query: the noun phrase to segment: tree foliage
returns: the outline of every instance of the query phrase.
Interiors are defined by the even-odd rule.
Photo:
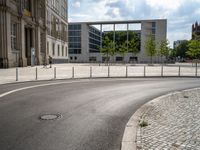
[[[112,41],[114,41],[114,36],[115,38],[115,51],[116,53],[120,53],[119,51],[123,44],[126,43],[127,43],[127,31],[108,31],[110,32],[105,32],[103,38],[103,40],[106,36],[107,37]],[[138,34],[132,31],[128,31],[128,42],[129,40],[128,47],[129,51],[127,51],[127,53],[129,52],[140,50],[140,38]],[[137,50],[136,49],[135,47],[137,47]],[[134,50],[133,48],[134,46]]]
[[[124,59],[125,54],[128,52],[127,42],[125,42],[121,44],[118,48],[118,54],[120,54]]]
[[[161,57],[161,62],[163,57],[164,57],[168,58],[169,54],[169,51],[170,47],[169,49],[169,44],[168,40],[162,40],[160,43],[158,52],[160,57]]]
[[[169,55],[170,59],[174,59],[176,57],[176,53],[175,49],[171,48],[169,50]]]
[[[153,35],[150,35],[147,39],[145,44],[145,48],[147,56],[150,56],[151,59],[151,63],[153,63],[153,56],[155,56],[157,51],[156,50],[155,37],[154,39]]]
[[[100,48],[100,52],[104,54],[102,55],[105,55],[107,58],[107,63],[109,60],[109,56],[113,56],[115,53],[115,43],[112,41],[106,36],[103,40],[102,47]]]
[[[163,40],[162,42],[161,40],[160,47],[160,56],[163,57],[163,56],[168,57],[169,55],[169,44],[168,40]]]
[[[188,45],[189,48],[187,52],[186,53],[190,58],[195,59],[196,59],[200,57],[200,41],[196,40],[191,40]]]
[[[128,37],[127,35],[127,31],[110,31],[108,32],[104,32],[102,42],[102,47],[100,48],[100,52],[104,54],[104,56],[107,56],[107,61],[109,56],[114,56],[115,54],[119,54],[124,57],[126,53],[131,53],[135,55],[140,52],[140,38],[139,34],[136,33],[132,31],[128,31]]]
[[[137,38],[135,38],[133,39],[132,40],[128,42],[128,51],[134,55],[137,55],[140,51],[140,46],[139,48],[140,44],[140,40],[139,42]]]
[[[187,41],[183,41],[182,44],[181,42],[179,46],[175,48],[176,54],[177,57],[186,58],[186,53],[188,50],[188,46],[189,42]]]

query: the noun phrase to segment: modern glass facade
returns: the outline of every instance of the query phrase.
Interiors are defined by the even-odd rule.
[[[69,25],[69,33],[68,31],[69,35],[68,33],[69,37],[69,54],[81,54],[81,25],[79,24],[71,24],[73,25]]]
[[[81,22],[79,23],[75,22],[69,24],[69,53],[71,62],[102,62],[107,61],[107,54],[100,52],[101,45],[104,48],[104,40],[107,36],[110,41],[115,41],[114,50],[114,56],[108,56],[112,62],[133,62],[146,63],[150,60],[145,54],[145,43],[149,35],[153,35],[157,44],[162,40],[166,39],[167,24],[167,20],[163,19],[159,19],[157,20],[147,20],[119,21],[85,22]],[[121,47],[126,41],[130,42],[126,44],[128,52],[123,55]],[[155,57],[154,60],[156,63],[159,59]],[[133,53],[136,51],[135,46],[137,47],[137,54]]]
[[[89,26],[89,52],[92,53],[100,53],[101,39],[101,32],[97,29],[95,27]]]
[[[72,24],[70,25],[69,26],[69,54],[81,54],[81,24]],[[97,29],[95,27],[89,26],[89,32],[88,30],[89,38],[89,42],[88,44],[89,48],[89,52],[92,53],[100,53],[100,48],[99,50],[101,43],[101,32]]]
[[[155,35],[156,33],[156,22],[152,22],[152,35]]]

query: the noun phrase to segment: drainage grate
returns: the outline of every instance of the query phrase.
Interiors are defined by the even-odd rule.
[[[41,120],[55,120],[60,118],[63,116],[60,114],[46,114],[39,117]]]
[[[189,96],[184,96],[184,98],[189,98]]]

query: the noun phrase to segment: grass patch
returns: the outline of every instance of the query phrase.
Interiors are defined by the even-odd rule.
[[[143,120],[139,123],[139,125],[141,128],[146,127],[148,126],[148,122]]]

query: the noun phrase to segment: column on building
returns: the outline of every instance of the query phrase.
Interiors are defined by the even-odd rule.
[[[100,26],[100,35],[101,45],[100,45],[102,49],[103,43],[103,34],[102,23]]]
[[[10,24],[8,24],[10,21],[10,16],[7,11],[7,3],[9,3],[5,0],[0,0],[0,68],[8,68],[9,66],[8,54],[9,50],[8,44],[9,40],[8,42],[9,35],[8,35],[10,31]]]
[[[40,37],[41,34],[40,33],[40,28],[41,27],[37,26],[35,28],[35,43],[36,57],[36,61],[38,66],[41,62],[42,64],[41,59],[42,59],[40,53],[40,40],[41,42]]]
[[[48,58],[49,55],[47,51],[47,20],[46,22],[47,18],[47,13],[46,15],[47,11],[47,4],[45,0],[44,3],[44,12],[45,14],[43,20],[44,18],[44,27],[43,31],[44,41],[43,39],[44,45],[43,44],[45,59],[47,60],[44,60],[48,63],[47,64],[49,63]]]
[[[127,51],[129,48],[129,43],[128,45],[129,39],[129,24],[127,22]]]
[[[48,59],[47,54],[47,39],[46,41],[47,35],[46,20],[46,2],[44,1],[38,0],[40,1],[35,1],[35,15],[36,19],[35,34],[35,41],[36,57],[36,61],[38,65],[43,63],[47,63],[48,62],[47,59]],[[41,13],[45,13],[43,16],[45,17],[43,19],[42,16],[40,16]],[[41,7],[42,5],[42,9]]]
[[[22,67],[27,66],[27,59],[25,55],[25,23],[23,19],[22,18],[21,16],[20,18],[20,22],[18,26],[18,38],[16,39],[19,39],[19,66]]]

